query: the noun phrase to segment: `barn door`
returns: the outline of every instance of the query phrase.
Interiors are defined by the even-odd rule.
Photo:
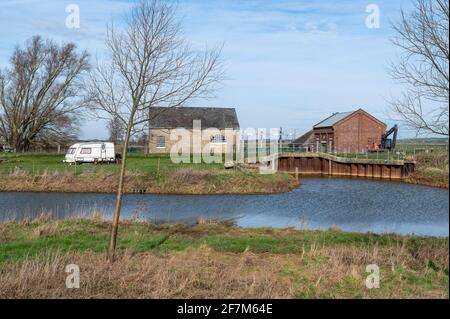
[[[326,141],[325,141],[321,143],[321,152],[326,153],[327,151],[327,145]]]

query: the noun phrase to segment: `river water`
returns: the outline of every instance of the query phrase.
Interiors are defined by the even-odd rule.
[[[449,190],[408,184],[375,180],[338,178],[302,178],[302,186],[288,193],[267,195],[142,195],[125,195],[122,212],[122,218],[137,218],[158,223],[196,223],[200,218],[211,219],[233,219],[241,227],[295,227],[301,229],[326,229],[332,226],[349,231],[363,232],[413,234],[422,235],[449,236]],[[56,218],[76,216],[90,216],[94,210],[109,218],[113,212],[115,194],[69,193],[0,193],[0,220],[32,218],[43,213],[51,213]]]

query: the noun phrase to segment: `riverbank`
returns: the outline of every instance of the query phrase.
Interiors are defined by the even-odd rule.
[[[126,177],[125,188],[125,193],[186,194],[255,194],[278,193],[286,192],[298,187],[299,183],[298,179],[286,173],[280,172],[273,174],[259,174],[258,169],[250,169],[242,168],[225,170],[222,164],[208,164],[204,163],[194,164],[173,164],[168,156],[156,157],[130,156]],[[71,192],[112,193],[116,192],[118,183],[119,165],[114,164],[106,165],[99,165],[87,164],[71,166],[62,162],[63,157],[59,155],[3,155],[0,165],[0,191],[7,192]]]
[[[409,176],[404,180],[405,182],[415,184],[449,189],[449,157],[448,153],[443,153],[438,153],[420,154],[416,155],[416,164],[415,171]]]
[[[268,175],[259,174],[257,169],[244,168],[225,170],[223,164],[189,163],[173,163],[167,155],[155,156],[131,155],[128,162],[128,168],[125,189],[125,193],[184,194],[198,195],[207,194],[264,194],[288,192],[299,186],[299,181],[294,174],[289,174],[284,172]],[[108,165],[96,165],[88,164],[71,166],[62,162],[64,155],[46,154],[1,154],[0,159],[0,192],[72,192],[113,193],[117,190],[119,166],[114,164]],[[449,189],[449,162],[447,153],[437,152],[425,154],[417,154],[415,171],[408,177],[401,180],[401,182]]]
[[[201,170],[182,168],[156,175],[139,171],[127,171],[124,189],[125,193],[181,194],[191,195],[214,194],[259,194],[287,192],[299,186],[299,180],[286,173],[278,173],[270,175],[262,175],[255,171]],[[116,193],[118,185],[118,174],[108,172],[84,172],[80,173],[66,172],[45,172],[41,174],[28,174],[21,171],[6,175],[1,175],[0,184],[0,191],[7,192],[64,192],[97,193]]]
[[[133,221],[124,221],[120,224],[117,260],[112,266],[107,263],[105,254],[109,236],[110,223],[96,216],[91,219],[78,219],[54,221],[44,216],[35,220],[0,224],[0,298],[94,298],[104,297],[117,298],[363,298],[448,298],[448,279],[449,245],[448,238],[419,237],[348,233],[333,229],[326,231],[300,231],[292,229],[273,229],[269,228],[245,229],[221,223],[213,223],[203,220],[197,225],[157,225]],[[66,264],[77,264],[80,268],[80,289],[66,289],[64,283],[68,274],[64,272]],[[368,275],[366,268],[371,263],[380,267],[380,288],[368,289],[364,283]]]

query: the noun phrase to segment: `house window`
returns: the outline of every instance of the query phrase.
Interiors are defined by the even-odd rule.
[[[220,134],[216,134],[216,135],[211,136],[210,141],[211,143],[215,143],[220,144],[226,143],[225,136]]]
[[[90,148],[82,148],[80,152],[80,154],[90,154],[92,153],[92,149]]]
[[[159,148],[164,148],[166,147],[165,142],[165,137],[163,136],[157,136],[156,141],[156,147]]]

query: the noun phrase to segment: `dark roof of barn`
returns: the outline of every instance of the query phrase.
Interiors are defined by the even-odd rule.
[[[313,128],[317,128],[330,127],[354,113],[356,111],[352,111],[348,112],[334,113],[334,114],[315,125],[314,124]]]
[[[308,141],[314,136],[314,132],[315,131],[311,130],[309,131],[303,135],[292,141],[292,144],[301,144],[308,143]]]
[[[373,119],[382,125],[386,125],[383,122],[373,116],[362,109],[361,108],[355,111],[345,112],[335,113],[330,116],[317,124],[313,126],[313,129],[318,128],[332,127],[333,126],[339,122],[358,112],[361,112],[365,114]]]
[[[175,107],[171,108],[163,107],[151,107],[149,114],[150,128],[193,128],[193,120],[201,120],[201,128],[211,128],[224,129],[228,128],[239,129],[239,124],[235,108],[203,107]]]

